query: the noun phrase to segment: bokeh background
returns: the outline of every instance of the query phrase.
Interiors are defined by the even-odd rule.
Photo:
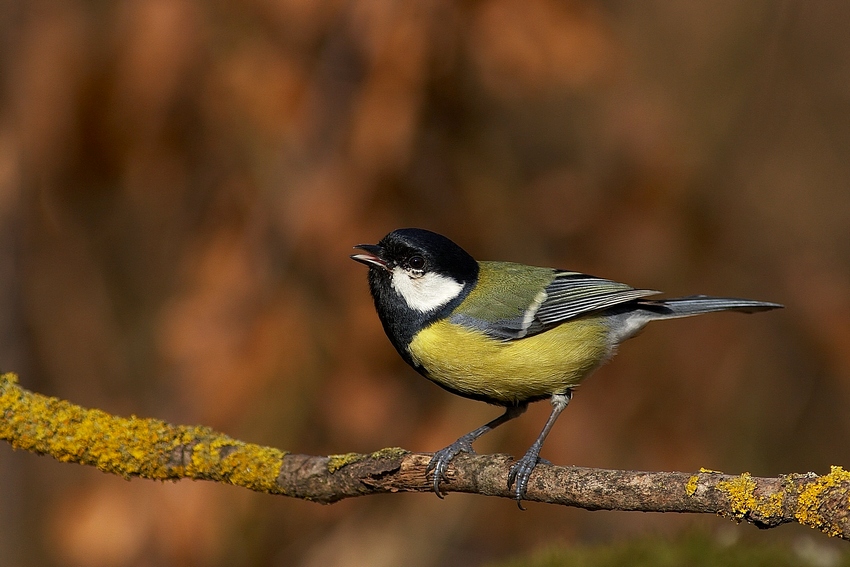
[[[375,242],[395,227],[419,225],[447,234],[480,259],[502,259],[574,269],[678,295],[706,292],[781,301],[787,309],[751,317],[726,314],[653,325],[583,386],[547,441],[543,456],[559,464],[656,470],[716,469],[764,476],[850,465],[850,142],[850,4],[783,1],[488,0],[484,1],[310,0],[59,2],[0,2],[0,369],[19,372],[24,387],[115,413],[210,425],[238,438],[311,455],[373,450],[389,446],[434,451],[499,413],[499,409],[446,394],[405,367],[384,336],[368,295],[364,267],[348,260],[352,244]],[[478,565],[558,543],[606,542],[699,529],[719,538],[771,541],[824,537],[791,525],[766,533],[717,518],[585,511],[533,504],[522,514],[511,501],[463,495],[386,495],[322,506],[208,483],[128,481],[0,446],[0,563],[15,566],[191,566]],[[478,451],[522,454],[538,433],[550,408],[544,403],[478,443]]]

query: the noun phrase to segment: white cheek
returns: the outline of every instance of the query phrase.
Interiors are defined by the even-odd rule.
[[[410,308],[423,313],[428,312],[443,306],[459,295],[463,288],[462,284],[450,278],[434,273],[428,273],[417,278],[413,278],[399,266],[393,270],[392,281],[392,286],[405,301]]]

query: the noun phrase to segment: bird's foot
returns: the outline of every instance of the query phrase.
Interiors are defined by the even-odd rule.
[[[508,478],[508,486],[509,490],[516,483],[515,494],[515,498],[520,509],[523,510],[522,501],[525,496],[530,476],[536,465],[540,462],[549,463],[548,461],[539,458],[540,447],[535,444],[528,450],[526,454],[511,467]]]
[[[433,471],[433,488],[438,497],[443,498],[443,495],[440,489],[440,483],[448,480],[446,473],[448,465],[458,454],[463,453],[475,454],[472,444],[472,440],[465,435],[450,445],[436,452],[433,456],[426,468],[426,476]]]

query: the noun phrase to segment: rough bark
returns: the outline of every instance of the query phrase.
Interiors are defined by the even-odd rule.
[[[52,456],[60,461],[91,465],[107,473],[160,480],[195,479],[229,483],[257,491],[328,503],[356,496],[392,492],[430,492],[425,470],[431,455],[390,448],[371,453],[322,456],[298,455],[233,439],[204,426],[177,426],[155,419],[117,417],[96,409],[86,409],[68,402],[21,389],[14,374],[0,375],[0,436],[15,448]],[[850,540],[850,473],[835,465],[829,474],[791,474],[773,478],[758,478],[745,473],[735,476],[705,469],[694,473],[609,470],[539,464],[532,475],[526,500],[598,510],[710,513],[768,528],[795,521],[831,535]],[[452,463],[442,490],[514,498],[506,482],[512,458],[506,455],[459,455]]]

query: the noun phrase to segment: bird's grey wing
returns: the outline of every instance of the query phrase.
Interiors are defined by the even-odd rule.
[[[591,312],[601,310],[644,297],[660,293],[659,291],[633,288],[628,285],[580,273],[562,271],[557,273],[555,278],[545,289],[547,296],[535,313],[535,318],[542,327],[541,331],[568,320]]]
[[[636,289],[627,285],[576,272],[550,271],[547,278],[548,283],[532,296],[526,294],[527,286],[519,286],[522,292],[516,291],[515,297],[511,288],[502,289],[497,300],[511,306],[510,310],[502,309],[499,317],[482,316],[483,310],[468,309],[463,313],[450,316],[452,322],[482,331],[495,338],[506,340],[518,339],[538,334],[571,319],[596,311],[658,293],[653,290]]]

